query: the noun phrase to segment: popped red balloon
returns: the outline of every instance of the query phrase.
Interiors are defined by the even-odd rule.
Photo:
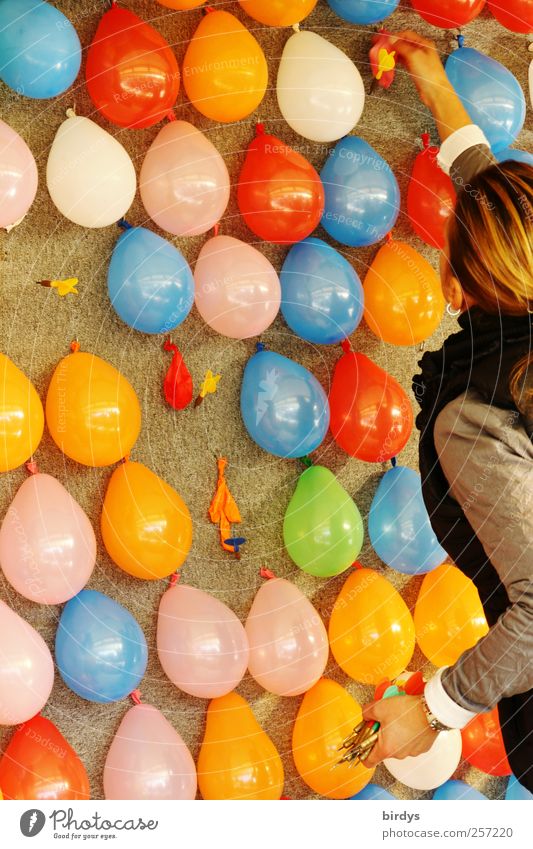
[[[533,32],[533,0],[488,0],[488,5],[490,10],[496,19],[505,27],[513,32],[522,33],[528,33]]]
[[[441,28],[453,28],[460,27],[474,20],[481,12],[485,4],[485,0],[411,0],[412,6],[421,17],[429,23]],[[507,4],[510,0],[498,0]]]
[[[257,134],[248,147],[246,158],[239,176],[237,198],[240,211],[248,227],[261,238],[274,243],[291,244],[306,238],[319,224],[324,208],[324,189],[318,173],[304,157],[278,138],[270,134],[265,134],[261,124],[257,126]]]
[[[435,248],[442,250],[445,244],[445,231],[447,222],[454,209],[456,200],[456,194],[450,177],[444,173],[437,163],[438,147],[429,146],[429,141],[425,133],[423,137],[424,149],[416,156],[408,188],[407,199],[407,209],[410,221],[414,230],[426,243]]]
[[[193,393],[193,386],[192,377],[180,351],[170,340],[166,340],[163,347],[165,351],[173,352],[173,356],[164,380],[164,393],[167,403],[175,409],[180,410],[186,408],[192,399]]]
[[[497,706],[492,711],[477,714],[461,731],[462,739],[462,755],[470,764],[487,774],[497,776],[505,776],[510,775],[512,771],[507,758],[500,726]]]
[[[410,402],[404,390],[397,381],[363,354],[348,350],[336,363],[329,399],[331,415],[330,426],[335,441],[350,455],[368,462],[385,462],[398,454],[408,441],[413,425],[413,415]]]
[[[153,126],[167,115],[174,105],[179,91],[180,75],[176,57],[164,37],[151,26],[129,10],[114,5],[102,17],[87,54],[86,77],[89,94],[96,107],[107,119],[121,127],[142,128]]]

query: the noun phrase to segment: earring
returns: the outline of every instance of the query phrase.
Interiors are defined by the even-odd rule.
[[[457,317],[461,313],[461,309],[455,310],[453,310],[451,304],[447,303],[446,307],[446,311],[449,316],[453,318]]]

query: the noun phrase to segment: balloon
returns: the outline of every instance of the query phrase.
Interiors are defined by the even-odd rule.
[[[526,108],[524,93],[518,81],[507,68],[495,60],[472,48],[461,47],[451,53],[446,61],[445,70],[450,81],[474,123],[480,126],[488,140],[492,149],[496,152],[511,145],[515,141],[523,126],[525,120]]]
[[[390,167],[372,147],[359,137],[350,136],[339,141],[326,161],[321,173],[325,189],[325,210],[322,217],[322,225],[328,234],[343,244],[354,247],[361,247],[373,244],[384,238],[396,223],[400,205],[400,193],[397,181]]]
[[[36,99],[46,99],[55,97],[70,87],[78,75],[81,62],[81,45],[77,34],[69,19],[50,3],[39,0],[2,0],[0,7],[0,79],[19,94]]]
[[[320,142],[334,141],[351,132],[361,117],[365,100],[364,84],[356,66],[342,51],[318,34],[310,31],[296,31],[286,42],[280,62],[277,79],[277,96],[279,108],[285,120],[293,130],[309,140]]]
[[[205,733],[197,764],[199,789],[204,800],[279,800],[283,789],[284,773],[282,763],[275,746],[256,720],[248,703],[234,691],[210,702],[207,712]]]
[[[354,332],[361,320],[363,312],[363,290],[358,276],[351,264],[337,251],[321,239],[308,238],[291,248],[284,262],[280,275],[282,295],[281,310],[288,325],[301,338],[317,344],[334,344],[342,341]]]
[[[523,162],[529,165],[533,165],[533,154],[528,151],[512,148],[506,148],[493,153],[499,163],[510,161],[514,161]]]
[[[352,565],[361,550],[364,534],[362,518],[355,503],[330,470],[322,466],[312,465],[301,474],[285,515],[283,526],[283,538],[289,556],[303,571],[318,577],[331,577],[339,574]]]
[[[8,509],[0,529],[0,565],[9,583],[22,595],[32,601],[44,604],[61,604],[76,595],[87,583],[94,568],[96,557],[96,540],[90,521],[81,507],[57,479],[47,474],[36,473],[23,482]]]
[[[485,0],[411,0],[411,4],[415,10],[424,20],[437,27],[448,29],[460,27],[469,23],[479,15],[485,4]]]
[[[498,715],[498,708],[494,707],[491,711],[477,714],[461,731],[462,739],[462,755],[470,764],[486,774],[497,776],[504,776],[511,775],[511,769],[507,758]]]
[[[533,0],[488,0],[488,7],[496,19],[506,28],[514,32],[527,34],[533,32]]]
[[[417,641],[424,655],[436,666],[452,666],[465,651],[475,645],[489,630],[478,592],[473,582],[454,566],[449,564],[443,564],[425,576],[421,586],[415,608],[414,617]]]
[[[54,724],[45,717],[37,715],[22,724],[14,733],[0,761],[0,778],[5,799],[14,800],[36,800],[40,801],[81,800],[90,798],[89,782],[85,768],[77,754]]]
[[[374,770],[366,768],[363,763],[355,761],[351,764],[334,765],[340,760],[339,749],[344,740],[351,734],[363,717],[359,704],[337,683],[323,677],[304,696],[297,715],[293,729],[292,746],[294,761],[298,772],[306,784],[317,793],[331,799],[346,799],[362,790],[372,777]]]
[[[197,788],[196,769],[192,756],[182,738],[158,709],[149,704],[142,703],[131,707],[123,718],[106,757],[103,778],[105,799],[110,800],[194,800]]]
[[[120,700],[137,688],[144,674],[147,663],[147,644],[141,628],[131,613],[111,598],[95,590],[83,590],[67,603],[62,611],[56,636],[55,649],[56,662],[61,676],[66,685],[78,695],[86,700],[99,703],[107,703]]]
[[[157,0],[161,5],[171,9],[182,10],[189,10],[197,7],[203,5],[204,0]]]
[[[236,122],[250,115],[259,105],[264,97],[268,80],[268,67],[263,51],[254,37],[235,16],[225,11],[216,11],[206,6],[206,12],[188,45],[183,64],[183,80],[186,93],[192,103],[199,112],[216,122],[229,123]]]
[[[161,129],[146,154],[141,168],[139,182],[141,198],[147,213],[162,229],[179,236],[192,236],[207,232],[222,218],[228,203],[230,191],[228,170],[219,152],[207,137],[186,121],[171,121]]]
[[[305,18],[312,12],[317,3],[317,0],[239,0],[239,4],[247,14],[256,20],[267,25],[279,27],[288,26],[301,22]]]
[[[331,431],[336,442],[350,455],[368,462],[385,462],[398,454],[406,444],[412,431],[413,415],[410,402],[404,390],[397,381],[363,354],[348,350],[336,363],[329,399],[331,414]]]
[[[115,469],[108,484],[101,517],[101,531],[104,544],[111,559],[124,571],[135,577],[147,580],[156,580],[166,577],[180,568],[188,555],[192,541],[192,522],[187,506],[175,490],[141,463],[127,461]]]
[[[105,227],[121,219],[130,207],[136,193],[136,176],[133,164],[127,152],[117,140],[94,122],[87,118],[75,115],[72,110],[68,110],[66,119],[58,129],[49,153],[46,173],[47,187],[53,202],[60,212],[71,221],[83,227],[94,228]]]
[[[225,695],[235,688],[244,676],[249,661],[249,645],[243,626],[232,610],[216,598],[196,588],[179,583],[169,587],[160,601],[157,628],[157,650],[162,667],[169,679],[184,692],[200,698],[217,698]]]
[[[290,244],[300,241],[309,235],[320,222],[324,206],[324,190],[318,174],[305,158],[273,135],[265,134],[262,125],[258,125],[257,135],[248,146],[246,158],[239,176],[237,198],[240,211],[249,229],[263,240],[283,244]]]
[[[411,660],[415,645],[415,630],[410,612],[401,596],[383,576],[371,569],[357,568],[350,575],[344,584],[334,604],[329,625],[329,637],[331,649],[337,663],[353,679],[365,684],[377,684],[386,678],[392,680],[404,670]]]
[[[529,64],[528,75],[528,80],[530,100],[533,108],[533,58]]]
[[[384,764],[394,778],[412,789],[421,790],[429,790],[438,787],[449,779],[456,769],[461,759],[461,733],[457,728],[452,730],[440,732],[437,736],[434,743],[428,751],[415,757],[409,756],[402,759],[389,758],[384,760]]]
[[[44,414],[41,401],[33,385],[21,370],[4,354],[0,352],[0,472],[9,471],[18,467],[30,458],[37,449],[42,437],[44,426]]]
[[[327,398],[321,385],[309,371],[299,364],[274,352],[263,350],[261,345],[256,354],[250,358],[245,368],[242,382],[240,403],[243,422],[251,438],[264,450],[274,455],[289,458],[303,457],[315,450],[325,438],[329,424],[329,407]]]
[[[407,243],[391,239],[379,249],[364,279],[365,305],[365,320],[372,331],[386,342],[397,345],[415,345],[429,338],[438,327],[442,319],[445,305],[439,278],[430,263]]]
[[[449,218],[454,210],[456,199],[456,194],[450,177],[444,173],[437,163],[438,148],[430,146],[424,142],[424,148],[417,156],[414,163],[407,194],[407,209],[412,228],[421,239],[431,246],[440,250],[444,248],[446,241],[446,226]]]
[[[36,163],[31,151],[19,134],[6,123],[0,119],[0,228],[10,229],[22,220],[27,213],[35,198],[38,182],[38,177]]]
[[[405,574],[422,574],[430,571],[443,563],[447,558],[447,553],[439,544],[430,524],[430,519],[423,500],[420,475],[413,470],[402,466],[396,466],[385,473],[374,496],[369,512],[368,529],[371,543],[377,555],[390,567]]]
[[[282,696],[295,696],[307,691],[323,674],[328,658],[329,646],[326,630],[319,615],[311,603],[295,585],[284,579],[274,578],[265,582],[258,590],[247,618],[245,628],[250,648],[249,672],[261,687],[272,693]]]
[[[505,797],[506,800],[517,801],[529,801],[533,800],[533,794],[528,790],[518,781],[514,775],[511,775],[507,786]]]
[[[388,17],[395,11],[399,4],[399,0],[328,0],[329,5],[338,16],[352,23],[364,25],[379,23]]]
[[[380,801],[387,801],[391,800],[396,801],[397,797],[378,785],[372,784],[367,784],[360,792],[350,798],[350,800],[363,801],[373,800]]]
[[[274,268],[267,258],[253,246],[233,237],[218,235],[206,241],[198,256],[194,270],[195,304],[204,321],[217,332],[230,338],[243,339],[258,335],[271,325],[279,311],[281,296],[280,281]]]
[[[62,452],[77,462],[90,466],[106,466],[116,462],[128,455],[139,435],[141,423],[141,412],[137,396],[127,379],[111,365],[95,355],[76,350],[60,361],[53,374],[46,397],[46,419],[51,436]]]
[[[488,800],[486,796],[473,788],[463,781],[459,780],[449,780],[437,788],[433,795],[433,800],[446,801],[467,800],[465,801]]]
[[[86,69],[87,90],[97,109],[111,122],[121,127],[138,128],[150,127],[162,120],[174,106],[179,91],[180,77],[177,60],[168,43],[159,32],[132,12],[113,4],[100,20],[96,33],[88,49]]]

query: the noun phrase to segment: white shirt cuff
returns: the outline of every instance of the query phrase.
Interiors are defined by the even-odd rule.
[[[424,694],[429,709],[437,719],[449,728],[463,728],[477,713],[468,710],[459,705],[447,694],[441,681],[441,677],[446,667],[438,670],[436,675],[425,685]]]
[[[490,144],[481,128],[474,124],[463,126],[453,133],[442,143],[437,158],[437,162],[440,168],[448,175],[454,162],[463,152],[476,145],[486,145],[490,150]]]

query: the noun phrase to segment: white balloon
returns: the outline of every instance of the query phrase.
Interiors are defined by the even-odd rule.
[[[58,129],[49,154],[46,177],[49,193],[55,205],[64,216],[75,223],[85,227],[94,228],[104,227],[114,223],[124,216],[131,205],[136,191],[136,176],[133,164],[127,152],[115,138],[88,118],[77,116],[69,109],[68,117]]]
[[[460,761],[462,748],[461,732],[457,729],[440,732],[432,746],[427,752],[415,757],[410,756],[403,759],[390,758],[384,760],[384,764],[394,777],[408,787],[419,790],[427,790],[436,788],[449,779],[455,771]]]
[[[282,54],[277,80],[277,97],[280,110],[287,123],[298,133],[308,139],[319,142],[328,142],[337,140],[350,132],[358,122],[363,110],[365,98],[364,85],[359,71],[350,59],[338,48],[317,34],[309,31],[298,31],[288,39]]]

